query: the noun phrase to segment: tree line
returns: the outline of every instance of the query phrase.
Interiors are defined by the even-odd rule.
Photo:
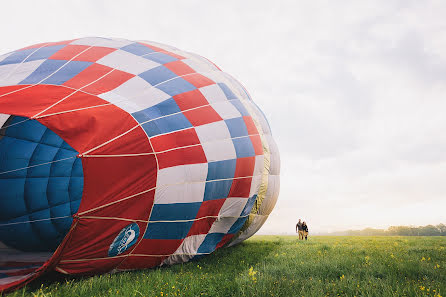
[[[338,232],[331,233],[328,235],[334,235],[357,236],[446,236],[446,225],[442,223],[437,225],[415,226],[392,226],[387,229],[382,229],[368,228],[361,230],[350,230]]]

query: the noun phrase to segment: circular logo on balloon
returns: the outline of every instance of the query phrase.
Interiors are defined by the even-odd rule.
[[[112,257],[119,255],[123,253],[136,243],[139,236],[139,231],[140,233],[139,227],[136,223],[132,223],[121,230],[110,246],[108,252],[108,256]]]

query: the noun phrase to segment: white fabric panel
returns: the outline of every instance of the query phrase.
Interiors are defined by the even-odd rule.
[[[239,217],[243,210],[248,200],[248,198],[227,198],[224,203],[221,209],[220,208],[219,216],[224,217]]]
[[[112,92],[109,92],[101,94],[97,96],[105,100],[130,113],[137,111],[141,110],[140,109],[136,104],[131,101],[128,101],[127,98],[123,97]]]
[[[225,122],[223,121],[219,121],[217,122],[216,122],[196,127],[195,128],[196,131],[200,141],[202,144],[208,142],[216,140],[225,139],[230,139],[231,137],[229,130]]]
[[[157,183],[157,187],[164,185],[168,185],[173,183],[197,182],[201,182],[206,181],[208,169],[208,163],[202,163],[200,164],[196,164],[184,165],[166,168],[158,171]]]
[[[152,87],[139,96],[131,99],[131,101],[135,103],[139,108],[139,110],[143,110],[145,109],[153,106],[170,98],[172,97],[159,89],[154,87]]]
[[[220,71],[216,66],[206,59],[196,54],[188,52],[182,52],[181,55],[187,58],[182,61],[184,62],[190,67],[196,71],[199,72],[216,71]]]
[[[260,207],[259,213],[263,215],[269,215],[273,209],[276,203],[278,197],[280,186],[280,179],[278,175],[269,175],[268,178],[268,186],[266,194],[264,199]]]
[[[223,139],[205,143],[201,143],[206,156],[208,162],[220,161],[225,160],[234,159],[237,157],[234,145],[231,139]]]
[[[157,104],[170,98],[169,95],[156,88],[151,87],[143,93],[136,97],[130,98],[116,94],[115,90],[99,95],[99,97],[110,102],[128,112],[132,113],[143,110]]]
[[[142,41],[136,41],[145,44],[154,46],[162,49],[168,51],[176,52],[181,51],[177,48],[172,46],[159,43],[158,42],[150,41],[140,40]]]
[[[0,127],[2,127],[6,121],[7,121],[10,116],[9,114],[0,114]]]
[[[237,221],[238,217],[221,217],[223,218],[219,218],[214,222],[209,231],[208,234],[213,233],[227,233],[235,222]]]
[[[193,258],[197,252],[200,246],[203,242],[207,234],[202,234],[200,235],[196,235],[190,236],[185,238],[182,243],[178,248],[173,255],[169,256],[162,264],[169,265],[185,262]]]
[[[133,41],[129,41],[129,40],[113,38],[114,39],[109,39],[97,37],[88,37],[84,38],[81,38],[74,41],[69,44],[77,45],[98,46],[108,47],[111,48],[115,48],[117,49],[133,43],[135,42]]]
[[[205,182],[200,182],[198,183],[186,183],[175,185],[161,186],[156,189],[154,201],[155,204],[160,204],[183,203],[202,202],[203,200],[205,188]]]
[[[0,86],[16,85],[27,77],[37,69],[46,59],[41,59],[43,60],[38,60],[24,63],[20,64],[9,64],[0,66]]]
[[[223,101],[212,105],[212,106],[217,113],[224,119],[230,119],[234,118],[241,117],[241,114],[233,104],[229,101]]]
[[[154,87],[149,84],[149,83],[140,77],[136,76],[125,82],[113,90],[113,93],[115,93],[119,95],[127,98],[127,100],[131,99],[135,97],[140,96],[150,89]]]
[[[264,169],[264,156],[262,155],[259,155],[255,156],[255,163],[253,175],[255,176],[260,175],[263,173]]]
[[[275,175],[276,175],[280,174],[280,158],[278,148],[275,141],[274,140],[271,135],[265,135],[266,138],[270,149],[270,174]]]
[[[111,67],[126,72],[137,75],[141,73],[154,68],[160,66],[160,64],[150,60],[140,57],[128,52],[120,50],[117,50],[100,59],[96,63]]]
[[[259,123],[261,127],[261,133],[266,134],[271,134],[271,132],[268,124],[263,114],[255,104],[251,104],[252,107],[257,119],[258,119]]]
[[[6,54],[0,55],[0,62],[1,62],[7,58],[9,56],[15,52],[11,52]]]
[[[226,101],[227,101],[227,99],[223,91],[218,85],[215,84],[200,88],[199,90],[210,104],[217,102]]]
[[[258,194],[259,190],[262,180],[262,176],[258,175],[256,177],[255,175],[252,179],[251,185],[250,192],[249,196],[251,197],[255,194]]]

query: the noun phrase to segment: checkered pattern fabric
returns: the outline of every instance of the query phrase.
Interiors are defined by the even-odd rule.
[[[99,103],[79,98],[74,106],[72,95],[61,94],[53,105],[38,113],[36,117],[82,110],[99,110],[105,106],[114,106],[131,115],[135,125],[141,127],[150,146],[145,150],[155,155],[157,165],[156,184],[152,206],[147,211],[146,224],[141,231],[141,238],[128,253],[128,261],[122,261],[118,269],[133,269],[131,258],[138,257],[139,267],[181,262],[206,254],[239,238],[247,238],[254,233],[248,228],[252,223],[251,215],[269,215],[256,209],[266,200],[273,206],[278,194],[278,186],[268,192],[268,182],[277,186],[279,181],[268,176],[279,176],[278,152],[270,135],[270,129],[263,114],[253,102],[244,88],[234,79],[205,58],[168,46],[146,41],[137,42],[119,39],[95,38],[84,38],[54,43],[45,43],[25,48],[0,57],[0,86],[19,88],[40,85],[59,86],[74,92],[90,95],[100,99]],[[93,155],[99,151],[92,149],[88,154]],[[132,220],[123,212],[122,217]],[[262,222],[254,227],[260,228]]]

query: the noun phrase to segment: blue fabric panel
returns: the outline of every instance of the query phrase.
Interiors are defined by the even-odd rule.
[[[150,239],[181,239],[185,238],[189,231],[193,223],[192,221],[190,222],[176,222],[150,223],[143,238]]]
[[[47,59],[53,55],[55,53],[67,45],[54,45],[56,46],[51,46],[43,47],[39,49],[26,59],[26,61],[32,61],[36,60]]]
[[[134,113],[132,114],[135,119],[140,123],[167,115],[179,112],[182,112],[173,98],[170,98],[151,107]]]
[[[33,49],[29,49],[21,50],[15,52],[8,56],[7,58],[0,62],[0,66],[3,65],[12,64],[16,64],[20,63],[26,59],[26,57],[27,57],[36,50],[34,47]]]
[[[227,160],[212,162],[208,163],[208,170],[207,181],[217,180],[220,179],[224,179],[233,178],[235,173],[236,165],[236,159],[230,159],[232,160]]]
[[[154,68],[140,74],[138,75],[145,80],[153,86],[178,76],[176,74],[167,68],[163,66],[159,66]]]
[[[220,181],[206,182],[204,197],[204,201],[211,200],[226,198],[228,197],[229,192],[232,185],[232,180],[224,180]]]
[[[254,204],[257,198],[257,194],[254,195],[248,199],[248,201],[245,206],[242,212],[241,212],[240,216],[244,216],[248,215],[251,211]]]
[[[62,138],[61,138],[56,134],[51,131],[52,130],[46,129],[40,140],[41,145],[42,144],[45,144],[49,146],[58,147],[56,148],[61,147],[61,146],[64,142]]]
[[[146,46],[143,45],[139,43],[134,43],[130,44],[119,49],[126,51],[135,55],[140,56],[145,55],[150,53],[155,52],[155,51]]]
[[[45,84],[61,85],[64,83],[77,75],[88,67],[92,64],[94,64],[92,62],[76,61],[70,61],[69,63],[64,66],[53,75],[47,79],[42,82]]]
[[[237,99],[237,98],[234,94],[225,83],[218,83],[219,86],[222,90],[226,96],[228,100],[233,99]]]
[[[158,85],[157,88],[161,90],[171,96],[173,96],[187,92],[191,91],[196,89],[196,87],[182,78],[181,77],[177,77],[177,78],[164,82]]]
[[[238,232],[242,227],[246,221],[248,217],[243,217],[238,219],[237,220],[234,224],[233,224],[228,232],[228,234],[234,234]]]
[[[241,114],[243,116],[250,116],[250,115],[243,104],[240,100],[236,99],[237,100],[232,100],[230,101],[236,108]]]
[[[1,197],[0,206],[0,218],[8,219],[20,216],[27,212],[27,207],[23,198],[24,196],[24,191],[25,179],[21,178],[14,179],[14,178],[3,179],[3,176],[0,180]],[[5,228],[7,227],[1,227],[0,230]]]
[[[35,120],[27,120],[22,117],[14,117],[8,121],[8,125],[16,124],[1,131],[2,135],[0,139],[0,173],[19,168],[26,168],[17,171],[0,175],[0,228],[0,241],[14,248],[27,251],[54,251],[63,239],[72,224],[72,215],[78,211],[83,191],[83,173],[81,160],[76,157],[78,153],[53,132]],[[57,161],[65,158],[69,159],[62,161]],[[41,165],[46,162],[50,164]]]
[[[145,58],[161,64],[165,64],[170,62],[177,61],[178,59],[169,55],[159,52],[155,52],[157,53],[154,53],[143,57]]]
[[[183,203],[161,204],[154,204],[151,212],[150,221],[163,221],[184,220],[188,220],[195,219],[199,209],[201,205],[201,202],[196,202],[194,203]]]
[[[36,125],[34,121],[27,119],[23,117],[14,117],[8,124],[7,132],[6,136],[11,135],[12,138],[16,135],[20,135],[19,139],[23,140],[27,140],[33,142],[39,142],[47,129],[42,125]]]
[[[249,137],[245,137],[241,138],[237,138],[232,140],[236,151],[237,158],[241,158],[255,156],[255,152],[251,141]]]
[[[225,120],[226,124],[228,128],[232,138],[237,137],[246,136],[248,135],[248,131],[245,123],[242,117],[237,117],[239,118],[236,118]]]
[[[223,233],[209,233],[207,235],[197,251],[197,253],[209,253],[213,252],[216,248],[217,244],[221,241],[225,234]]]
[[[45,79],[64,65],[67,61],[61,60],[46,60],[32,73],[26,78],[18,84],[35,84]]]
[[[156,135],[161,134],[167,133],[175,131],[192,127],[192,125],[186,117],[182,114],[176,114],[168,117],[162,118],[146,123],[142,125],[143,128],[146,132],[148,136],[152,137]]]

